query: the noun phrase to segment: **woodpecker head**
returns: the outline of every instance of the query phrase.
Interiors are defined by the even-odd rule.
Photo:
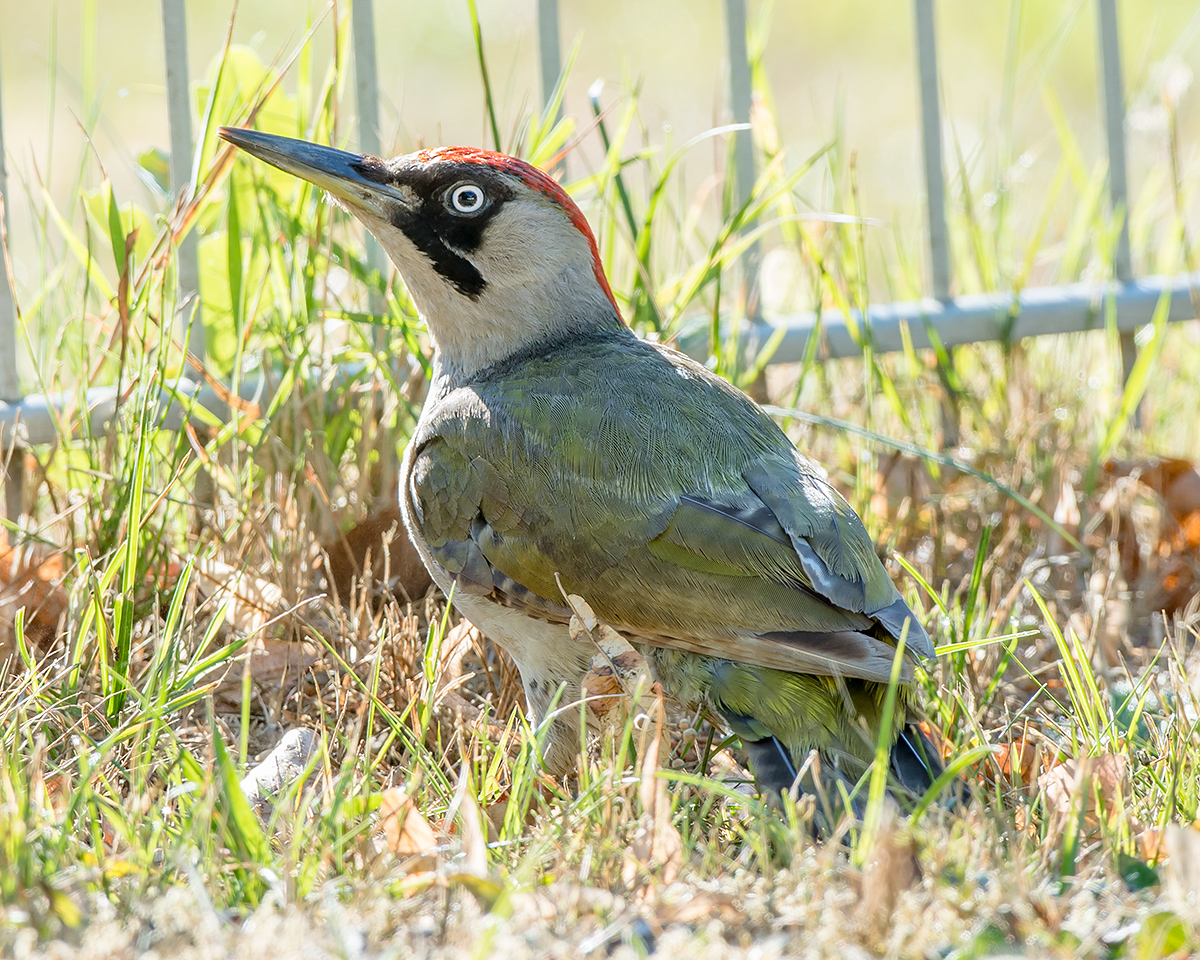
[[[596,242],[583,214],[560,186],[544,172],[519,159],[486,150],[458,147],[431,149],[386,160],[249,130],[223,127],[219,136],[266,162],[323,188],[376,236],[396,266],[430,330],[444,369],[464,377],[514,354],[579,333],[622,324],[600,262]]]

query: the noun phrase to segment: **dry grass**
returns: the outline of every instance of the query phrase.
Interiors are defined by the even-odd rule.
[[[213,349],[204,375],[229,380],[266,368],[277,390],[178,434],[164,428],[158,390],[184,368],[166,322],[174,316],[170,231],[99,190],[75,219],[45,215],[45,241],[63,263],[24,305],[30,335],[72,345],[38,372],[47,388],[118,382],[126,397],[112,428],[92,436],[68,416],[59,444],[26,452],[26,514],[0,552],[0,647],[9,655],[0,686],[0,952],[23,956],[645,956],[1111,956],[1154,957],[1200,950],[1198,663],[1200,338],[1195,323],[1154,330],[1144,389],[1120,389],[1115,339],[1106,331],[1037,342],[774,368],[756,390],[803,415],[780,418],[865,516],[893,573],[945,652],[924,690],[931,728],[976,799],[957,814],[931,804],[907,820],[878,805],[831,843],[813,843],[809,805],[770,809],[749,789],[735,741],[646,692],[628,711],[610,714],[565,782],[542,774],[513,664],[445,609],[393,531],[397,454],[422,398],[428,342],[399,281],[366,276],[359,234],[304,186],[239,160],[205,153],[205,184],[192,209],[206,267],[203,311]],[[576,188],[601,235],[613,278],[643,326],[731,314],[741,212],[713,192],[655,208],[633,186],[630,164],[672,188],[664,163],[629,146]],[[863,302],[874,287],[861,272],[862,224],[807,224],[791,216],[818,187],[837,209],[853,209],[852,169],[839,144],[804,170],[776,158],[752,204],[817,304]],[[955,243],[1004,281],[1014,276],[1000,249],[1096,276],[1107,270],[1099,211],[1025,252],[1011,234],[971,245],[993,227],[960,197]],[[235,121],[257,105],[268,130],[322,139],[332,127],[337,88],[317,83],[310,116],[269,86],[270,71],[240,59],[238,92],[223,90],[211,121]],[[260,822],[238,782],[288,729],[316,733],[310,765]],[[545,158],[567,138],[568,129],[532,122],[515,148]],[[730,351],[712,362],[738,383],[756,378]],[[637,133],[633,108],[605,132],[618,144]],[[937,455],[895,454],[892,437]],[[384,298],[384,314],[368,314],[367,287]],[[896,271],[916,259],[900,239]]]

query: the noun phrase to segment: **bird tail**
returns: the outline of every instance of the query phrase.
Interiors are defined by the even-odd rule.
[[[891,753],[891,771],[896,781],[907,793],[916,798],[922,797],[942,774],[944,769],[937,751],[925,733],[915,724],[910,723],[901,729]]]
[[[765,793],[782,796],[790,790],[798,777],[797,767],[785,746],[774,735],[756,740],[751,740],[745,737],[741,737],[742,747],[749,760],[752,770],[761,790]]]
[[[910,723],[901,729],[891,753],[890,773],[893,781],[888,793],[903,803],[921,798],[942,774],[944,769],[937,752],[930,740],[918,726]],[[798,758],[792,756],[783,743],[773,735],[753,739],[745,734],[739,731],[742,744],[760,789],[766,794],[781,796],[789,792],[796,783],[799,769]],[[839,794],[833,780],[841,780],[848,789],[853,785],[832,764],[825,764],[822,769],[822,778],[834,778],[825,786],[833,787],[832,796]],[[864,811],[858,808],[865,804],[865,797],[856,797],[852,804],[855,815],[860,816]],[[799,786],[801,794],[814,785],[802,781]],[[730,718],[726,712],[727,719],[744,720],[740,717]]]

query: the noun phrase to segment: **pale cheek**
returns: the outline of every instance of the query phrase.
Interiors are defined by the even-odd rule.
[[[558,275],[582,257],[590,263],[590,251],[582,241],[573,242],[574,238],[556,235],[556,231],[546,230],[515,229],[510,231],[488,231],[496,239],[486,243],[471,258],[486,279],[507,286]]]
[[[377,220],[378,230],[375,224],[367,224],[372,233],[378,239],[386,254],[408,283],[413,276],[419,276],[421,266],[423,261],[428,271],[428,263],[414,245],[399,231],[390,225]]]

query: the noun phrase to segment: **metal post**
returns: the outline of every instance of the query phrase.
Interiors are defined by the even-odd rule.
[[[0,286],[0,400],[17,401],[21,396],[16,364],[15,305],[6,267],[0,266],[3,276]],[[0,195],[4,200],[4,229],[7,236],[8,218],[8,201],[6,159],[6,146],[3,135],[2,116],[0,116]]]
[[[372,0],[354,0],[351,11],[355,66],[356,100],[358,111],[359,147],[362,152],[378,156],[381,149],[379,126],[379,102]]]
[[[355,89],[359,131],[359,148],[362,153],[378,156],[382,153],[377,63],[373,9],[373,0],[351,0],[351,14],[355,69]],[[387,497],[400,470],[395,444],[386,443],[381,447],[376,495]],[[384,277],[387,261],[381,246],[369,231],[364,231],[366,263],[372,273]],[[387,308],[384,294],[372,284],[368,289],[368,306],[371,315],[384,316]],[[388,330],[378,325],[372,335],[373,346],[379,355],[386,355],[388,344]],[[393,358],[393,367],[399,361]]]
[[[1128,226],[1128,194],[1124,124],[1125,118],[1123,84],[1116,6],[1116,0],[1098,0],[1098,15],[1101,79],[1109,160],[1108,181],[1110,200],[1114,214],[1121,216],[1121,225],[1114,255],[1114,268],[1118,281],[1128,283],[1133,277]]]
[[[538,37],[542,96],[544,104],[548,106],[562,69],[560,42],[559,13],[557,0],[538,0]],[[562,109],[561,103],[555,120],[561,119]]]
[[[734,122],[748,125],[750,121],[752,97],[752,84],[747,47],[747,32],[745,0],[725,0],[726,23],[730,72],[730,96]],[[752,131],[748,127],[735,133],[734,161],[735,165],[735,203],[740,209],[752,195],[755,179]],[[747,315],[756,320],[760,314],[758,290],[760,259],[759,245],[755,243],[747,250],[745,258]],[[752,225],[746,223],[742,229],[750,229]]]
[[[194,189],[190,181],[194,146],[192,136],[186,25],[184,0],[161,0],[171,153],[170,158],[171,185],[177,201]],[[186,323],[197,303],[199,288],[199,264],[196,232],[192,230],[185,235],[178,248],[177,267],[181,323]],[[191,354],[201,360],[205,357],[204,328],[200,311],[195,309],[186,348]]]
[[[359,147],[362,153],[378,156],[381,152],[378,82],[373,13],[373,0],[353,0],[351,11],[355,66],[355,85],[359,132]],[[382,249],[371,233],[367,232],[365,248],[368,266],[373,273],[383,274],[385,262]],[[371,313],[378,315],[383,313],[385,304],[381,295],[372,286],[369,292]]]
[[[942,302],[950,299],[951,272],[946,219],[939,90],[933,0],[915,0],[914,7],[922,124],[922,140],[927,200],[931,278],[934,298]]]
[[[3,276],[0,286],[0,400],[12,401],[19,400],[21,396],[16,364],[15,307],[6,267],[0,266]],[[8,218],[8,201],[6,159],[6,145],[4,140],[2,116],[0,114],[0,195],[4,200],[4,229],[7,236]]]
[[[6,266],[0,262],[0,359],[0,401],[15,403],[22,400],[16,362],[17,347],[15,329],[15,304]],[[6,463],[5,476],[5,498],[6,518],[15,522],[21,511],[23,499],[24,451],[16,442],[16,427],[14,423],[7,431],[0,431],[0,458]],[[8,201],[6,159],[6,145],[4,141],[2,115],[0,115],[0,196],[4,200],[3,223],[6,237],[8,224]]]
[[[188,63],[185,0],[161,0],[169,123],[171,187],[177,204],[190,197],[195,186],[192,180],[195,147],[191,127],[190,78]],[[187,333],[187,352],[203,364],[206,356],[206,339],[199,294],[198,233],[193,229],[186,233],[178,245],[176,263],[178,282],[178,320],[181,330]],[[191,494],[198,508],[192,516],[192,530],[199,531],[204,511],[213,507],[216,501],[215,483],[206,467],[197,472]],[[189,363],[183,366],[183,377],[194,380],[199,379]]]
[[[1128,225],[1129,215],[1124,124],[1125,116],[1119,30],[1117,19],[1116,0],[1097,0],[1099,68],[1108,150],[1108,181],[1110,204],[1113,215],[1122,218],[1113,257],[1114,272],[1119,283],[1129,283],[1133,278]],[[1124,377],[1127,381],[1137,356],[1133,333],[1122,333],[1120,342]],[[1136,418],[1140,426],[1140,408]]]
[[[950,303],[951,270],[945,204],[945,189],[940,112],[940,93],[937,62],[934,0],[914,0],[914,20],[922,126],[922,145],[926,191],[930,272],[933,296],[940,303]],[[945,389],[939,404],[943,446],[949,449],[959,444],[959,399],[946,380]],[[955,354],[952,347],[949,352],[950,367],[955,364]]]

